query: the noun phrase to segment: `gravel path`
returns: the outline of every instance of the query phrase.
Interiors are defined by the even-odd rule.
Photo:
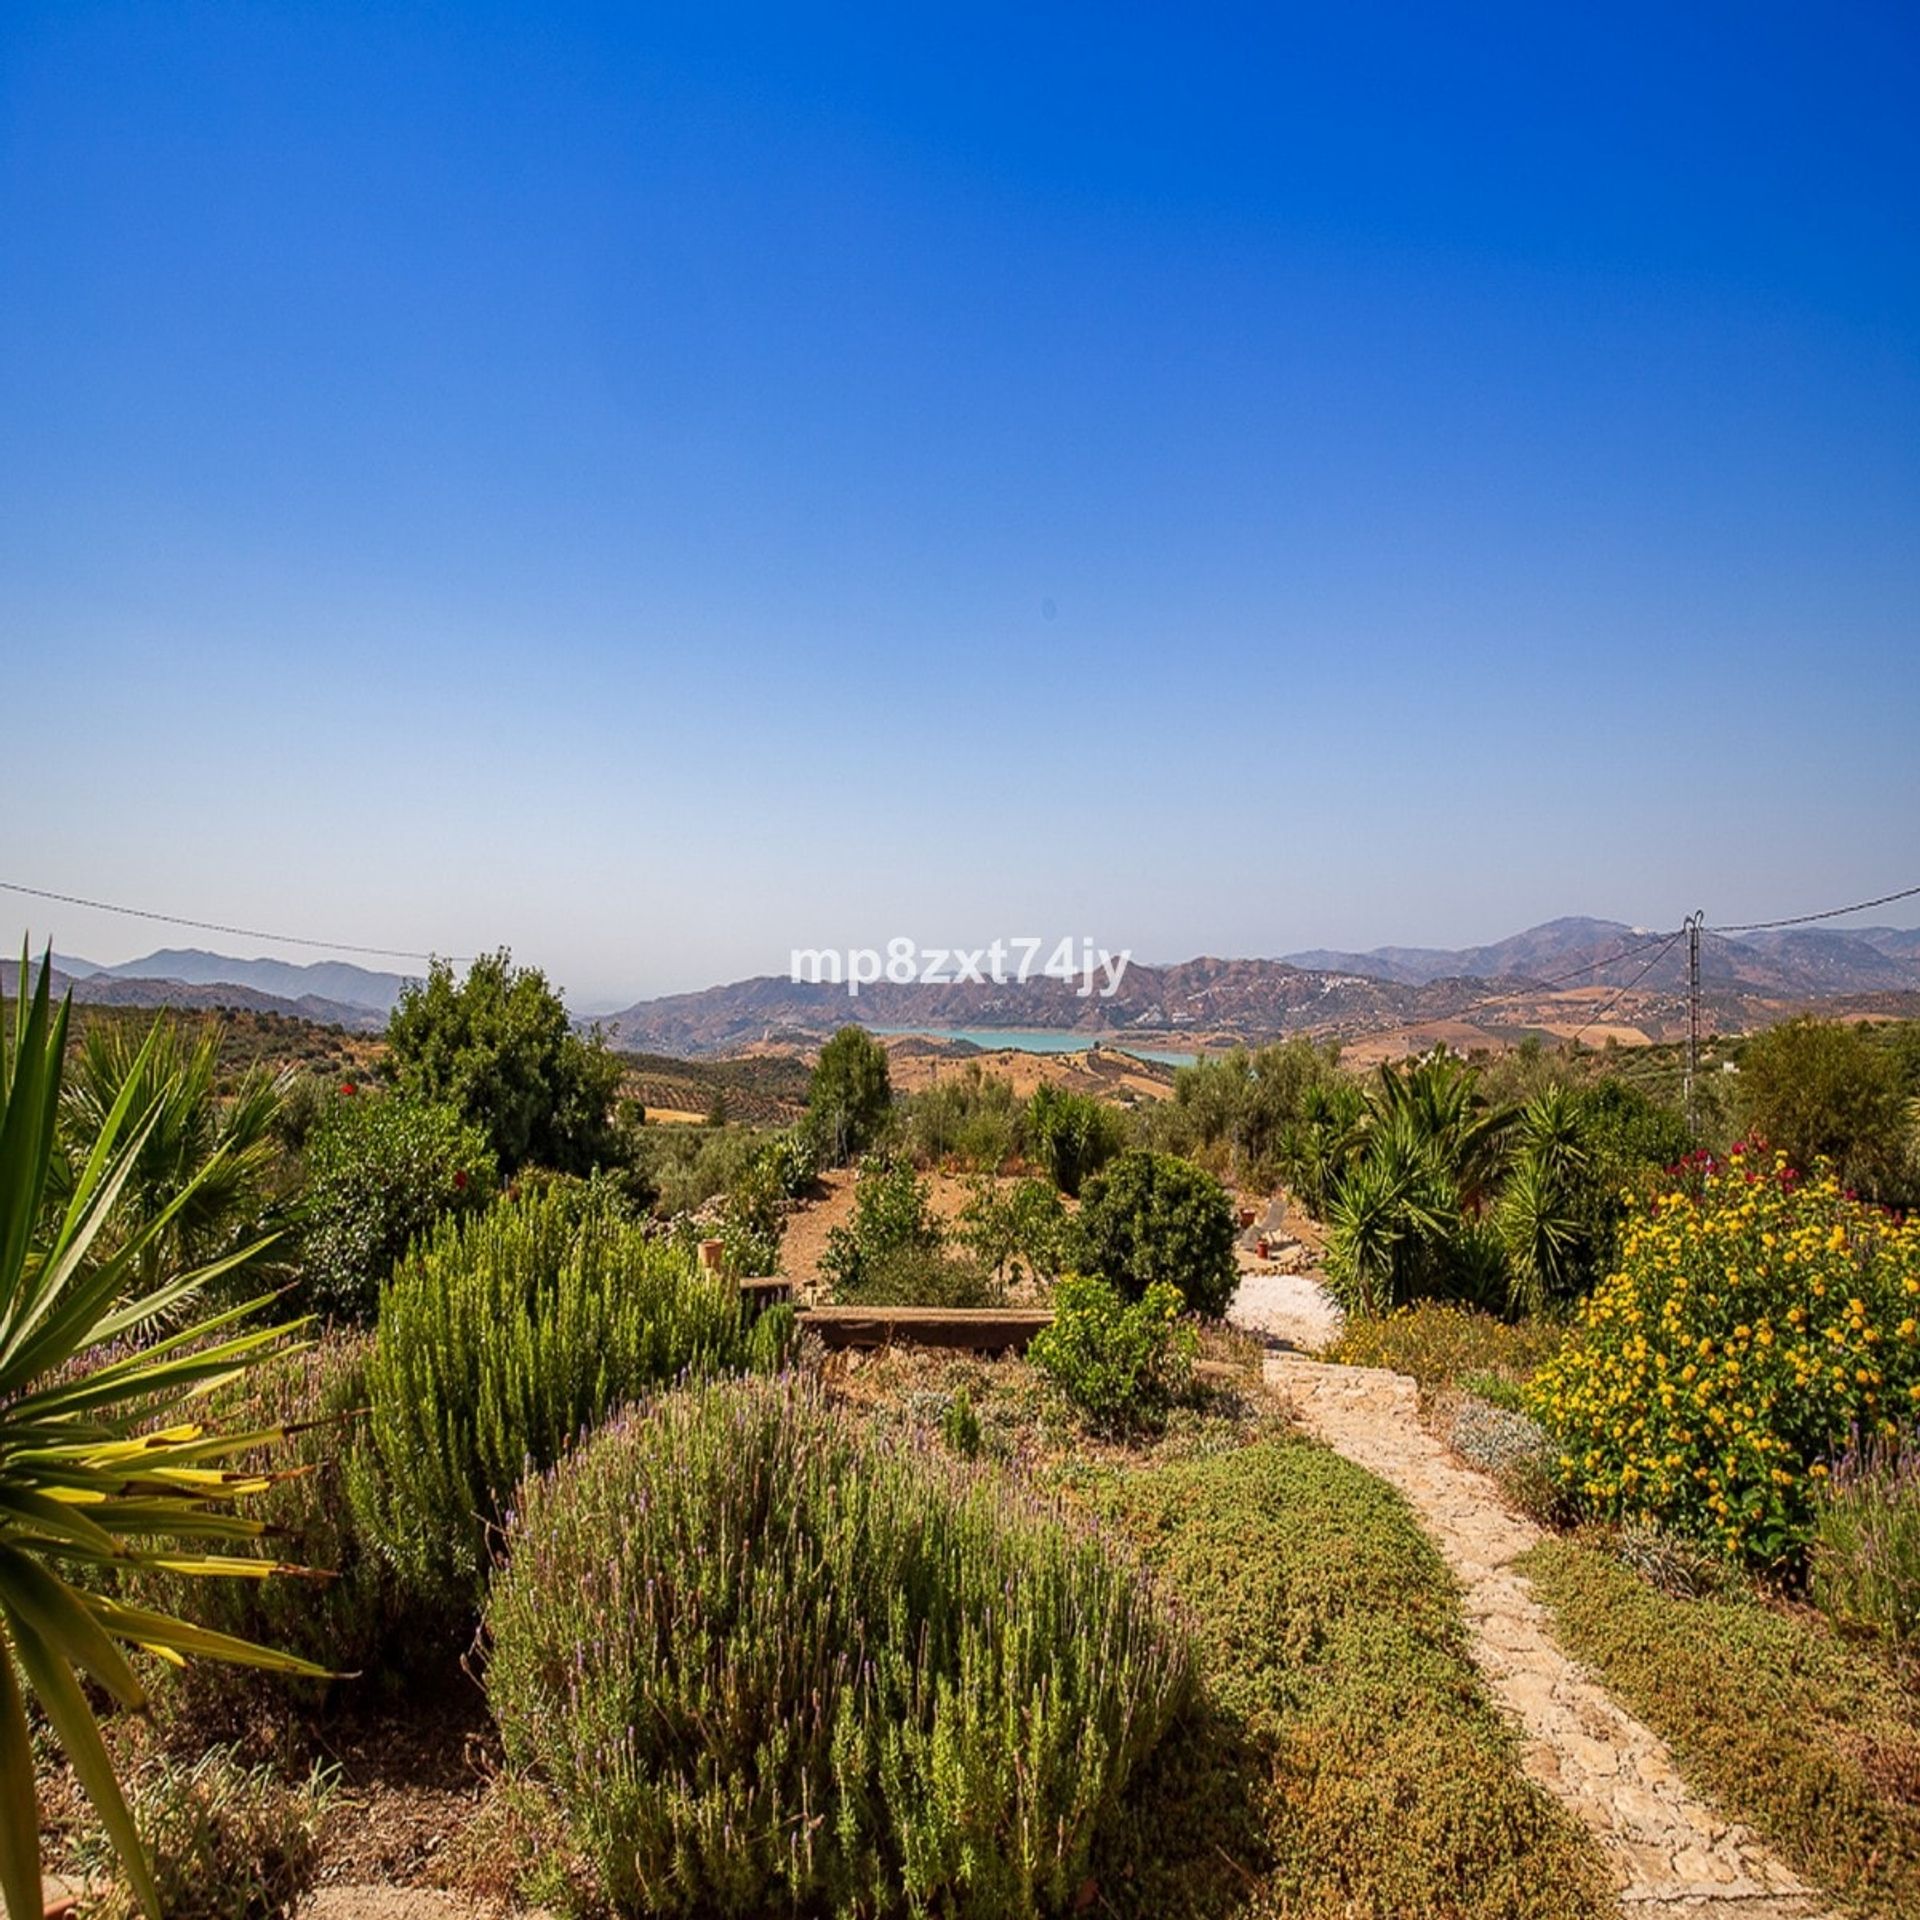
[[[1515,1560],[1542,1537],[1538,1528],[1507,1509],[1485,1476],[1456,1464],[1420,1423],[1415,1381],[1386,1371],[1327,1365],[1276,1352],[1267,1359],[1268,1381],[1294,1406],[1304,1426],[1350,1460],[1392,1483],[1407,1498],[1462,1585],[1474,1656],[1496,1696],[1521,1722],[1526,1770],[1590,1827],[1613,1868],[1624,1911],[1744,1920],[1828,1920],[1830,1908],[1782,1866],[1748,1830],[1728,1823],[1683,1785],[1664,1742],[1613,1699],[1562,1651]]]
[[[1303,1353],[1318,1352],[1336,1338],[1345,1318],[1313,1272],[1280,1273],[1251,1262],[1242,1254],[1242,1278],[1226,1316],[1231,1323],[1265,1335]]]

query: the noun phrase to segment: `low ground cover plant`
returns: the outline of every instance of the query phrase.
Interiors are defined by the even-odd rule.
[[[322,1766],[290,1781],[271,1765],[246,1763],[229,1747],[215,1745],[188,1762],[155,1748],[136,1768],[129,1783],[129,1801],[150,1855],[165,1920],[288,1920],[312,1885],[318,1860],[320,1827],[335,1793],[335,1776]],[[80,1848],[75,1865],[100,1888],[86,1908],[91,1920],[134,1920],[144,1911],[107,1849],[91,1836]]]
[[[1126,1787],[1186,1702],[1190,1681],[1185,1635],[1143,1576],[1079,1527],[934,1448],[880,1440],[800,1375],[668,1393],[609,1427],[555,1470],[523,1487],[487,1610],[489,1695],[511,1759],[544,1777],[618,1913],[1028,1916],[1066,1911],[1081,1888],[1095,1841],[1117,1821]]]
[[[1891,1437],[1920,1399],[1920,1220],[1902,1221],[1847,1197],[1829,1172],[1802,1181],[1779,1157],[1755,1149],[1691,1167],[1688,1177],[1632,1216],[1623,1242],[1621,1270],[1585,1303],[1567,1347],[1535,1377],[1528,1404],[1558,1441],[1557,1471],[1570,1492],[1601,1516],[1646,1515],[1758,1566],[1797,1567],[1813,1535],[1816,1487],[1855,1434]]]
[[[1068,1274],[1059,1281],[1053,1296],[1054,1320],[1034,1336],[1028,1356],[1034,1367],[1060,1390],[1077,1412],[1095,1428],[1116,1434],[1156,1427],[1191,1383],[1199,1338],[1192,1324],[1181,1318],[1184,1303],[1178,1289],[1163,1282],[1152,1283],[1140,1299],[1131,1301],[1100,1277]]]
[[[559,1186],[502,1198],[486,1215],[448,1223],[403,1263],[382,1295],[377,1341],[367,1366],[370,1408],[367,1446],[352,1457],[351,1494],[358,1523],[414,1597],[462,1618],[475,1604],[490,1561],[489,1530],[527,1466],[544,1466],[616,1408],[665,1380],[774,1362],[792,1331],[791,1310],[776,1307],[748,1323],[733,1281],[701,1270],[684,1249],[645,1234],[601,1187]]]
[[[1839,1641],[1810,1611],[1766,1604],[1739,1580],[1695,1598],[1663,1591],[1607,1548],[1574,1540],[1548,1539],[1521,1563],[1568,1649],[1668,1742],[1689,1782],[1765,1837],[1791,1866],[1873,1920],[1895,1920],[1920,1911],[1920,1718],[1914,1695],[1878,1663]]]
[[[1427,1393],[1461,1383],[1489,1399],[1511,1401],[1505,1389],[1526,1381],[1559,1350],[1566,1337],[1566,1325],[1541,1316],[1512,1322],[1453,1303],[1421,1300],[1382,1317],[1351,1316],[1324,1357],[1342,1364],[1379,1367],[1413,1376]]]
[[[1226,1912],[1369,1920],[1598,1920],[1617,1911],[1607,1872],[1582,1828],[1522,1773],[1517,1737],[1488,1698],[1473,1664],[1452,1578],[1403,1501],[1382,1482],[1328,1450],[1289,1438],[1117,1476],[1106,1504],[1191,1610],[1205,1710],[1161,1750],[1124,1830],[1099,1861],[1101,1893],[1122,1911],[1166,1920],[1207,1920]]]
[[[1157,1283],[1177,1288],[1187,1309],[1209,1320],[1222,1317],[1239,1281],[1234,1254],[1235,1220],[1226,1191],[1211,1175],[1172,1155],[1136,1151],[1123,1154],[1087,1184],[1070,1245],[1072,1263],[1082,1272],[1103,1280],[1130,1299],[1139,1300]]]

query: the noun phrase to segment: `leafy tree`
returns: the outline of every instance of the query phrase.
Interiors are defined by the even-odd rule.
[[[860,1026],[850,1024],[840,1029],[823,1047],[812,1078],[807,1107],[808,1121],[825,1159],[832,1165],[845,1165],[874,1142],[888,1118],[892,1094],[887,1051]]]
[[[1059,1189],[1070,1196],[1078,1196],[1084,1181],[1112,1158],[1122,1145],[1122,1130],[1117,1115],[1101,1101],[1042,1082],[1029,1099],[1023,1124],[1029,1150],[1047,1170]]]
[[[1176,1072],[1172,1105],[1183,1124],[1185,1150],[1223,1148],[1226,1166],[1238,1178],[1267,1185],[1280,1164],[1288,1137],[1302,1121],[1311,1095],[1340,1082],[1337,1044],[1322,1046],[1303,1036],[1252,1050],[1238,1046],[1219,1058],[1201,1060]]]
[[[1088,1183],[1074,1233],[1073,1258],[1080,1270],[1104,1280],[1131,1300],[1139,1300],[1158,1282],[1177,1289],[1190,1309],[1208,1319],[1223,1315],[1238,1285],[1233,1211],[1225,1190],[1210,1174],[1174,1156],[1136,1151],[1122,1154]]]
[[[197,1420],[198,1390],[250,1367],[287,1329],[233,1330],[238,1308],[196,1319],[193,1305],[220,1267],[167,1268],[145,1285],[148,1247],[191,1208],[206,1170],[190,1176],[168,1205],[107,1244],[102,1231],[129,1183],[158,1114],[138,1104],[151,1062],[144,1050],[78,1162],[63,1206],[50,1203],[68,1007],[51,1010],[49,958],[30,991],[24,955],[11,1033],[0,1022],[0,1893],[13,1920],[41,1913],[33,1743],[25,1705],[30,1692],[93,1806],[142,1906],[159,1920],[160,1896],[80,1674],[129,1709],[145,1704],[146,1686],[121,1648],[232,1660],[316,1676],[321,1669],[127,1601],[113,1589],[115,1569],[216,1576],[236,1569],[231,1557],[202,1547],[260,1535],[261,1528],[229,1510],[234,1499],[265,1487],[265,1477],[224,1471],[222,1462],[281,1434],[211,1432]],[[246,1247],[227,1253],[226,1266],[241,1264]]]
[[[464,982],[457,983],[449,963],[436,960],[426,981],[409,984],[391,1015],[387,1035],[400,1088],[420,1099],[451,1106],[485,1131],[503,1174],[530,1163],[577,1174],[617,1161],[620,1143],[611,1116],[623,1069],[597,1033],[585,1039],[572,1028],[563,1001],[538,968],[515,968],[506,949],[473,961]]]
[[[1750,1134],[1785,1152],[1795,1168],[1809,1172],[1818,1160],[1830,1161],[1843,1184],[1879,1200],[1898,1203],[1914,1192],[1906,1096],[1897,1055],[1849,1024],[1802,1016],[1752,1038],[1741,1055],[1738,1102],[1742,1124]]]

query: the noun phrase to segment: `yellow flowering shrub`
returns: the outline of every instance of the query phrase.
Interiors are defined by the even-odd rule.
[[[1620,1269],[1584,1303],[1573,1337],[1530,1383],[1526,1402],[1557,1442],[1556,1470],[1563,1486],[1590,1510],[1617,1518],[1639,1513],[1712,1541],[1733,1556],[1768,1566],[1798,1561],[1811,1538],[1815,1489],[1831,1459],[1857,1435],[1894,1435],[1920,1411],[1920,1218],[1902,1219],[1852,1199],[1824,1168],[1803,1181],[1777,1156],[1738,1147],[1723,1164],[1696,1155],[1674,1187],[1631,1209],[1623,1232]]]

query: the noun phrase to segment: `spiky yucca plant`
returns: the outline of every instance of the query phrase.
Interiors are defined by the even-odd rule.
[[[37,1809],[26,1697],[30,1691],[94,1806],[139,1901],[158,1920],[160,1897],[80,1676],[85,1673],[124,1707],[142,1706],[145,1692],[124,1648],[140,1648],[174,1665],[198,1655],[312,1675],[321,1668],[120,1599],[102,1573],[129,1567],[254,1579],[278,1570],[272,1562],[207,1551],[202,1544],[256,1537],[262,1529],[229,1509],[233,1501],[270,1483],[270,1476],[229,1471],[223,1461],[276,1439],[274,1432],[213,1433],[183,1414],[196,1394],[247,1366],[289,1329],[235,1330],[264,1300],[196,1320],[189,1309],[202,1286],[259,1251],[251,1245],[201,1268],[142,1279],[144,1256],[218,1168],[217,1156],[153,1215],[105,1231],[154,1121],[140,1106],[144,1071],[131,1073],[57,1200],[50,1190],[69,1006],[51,1007],[49,955],[30,994],[23,952],[11,1035],[0,1020],[0,1884],[11,1920],[37,1920],[41,1910]]]

